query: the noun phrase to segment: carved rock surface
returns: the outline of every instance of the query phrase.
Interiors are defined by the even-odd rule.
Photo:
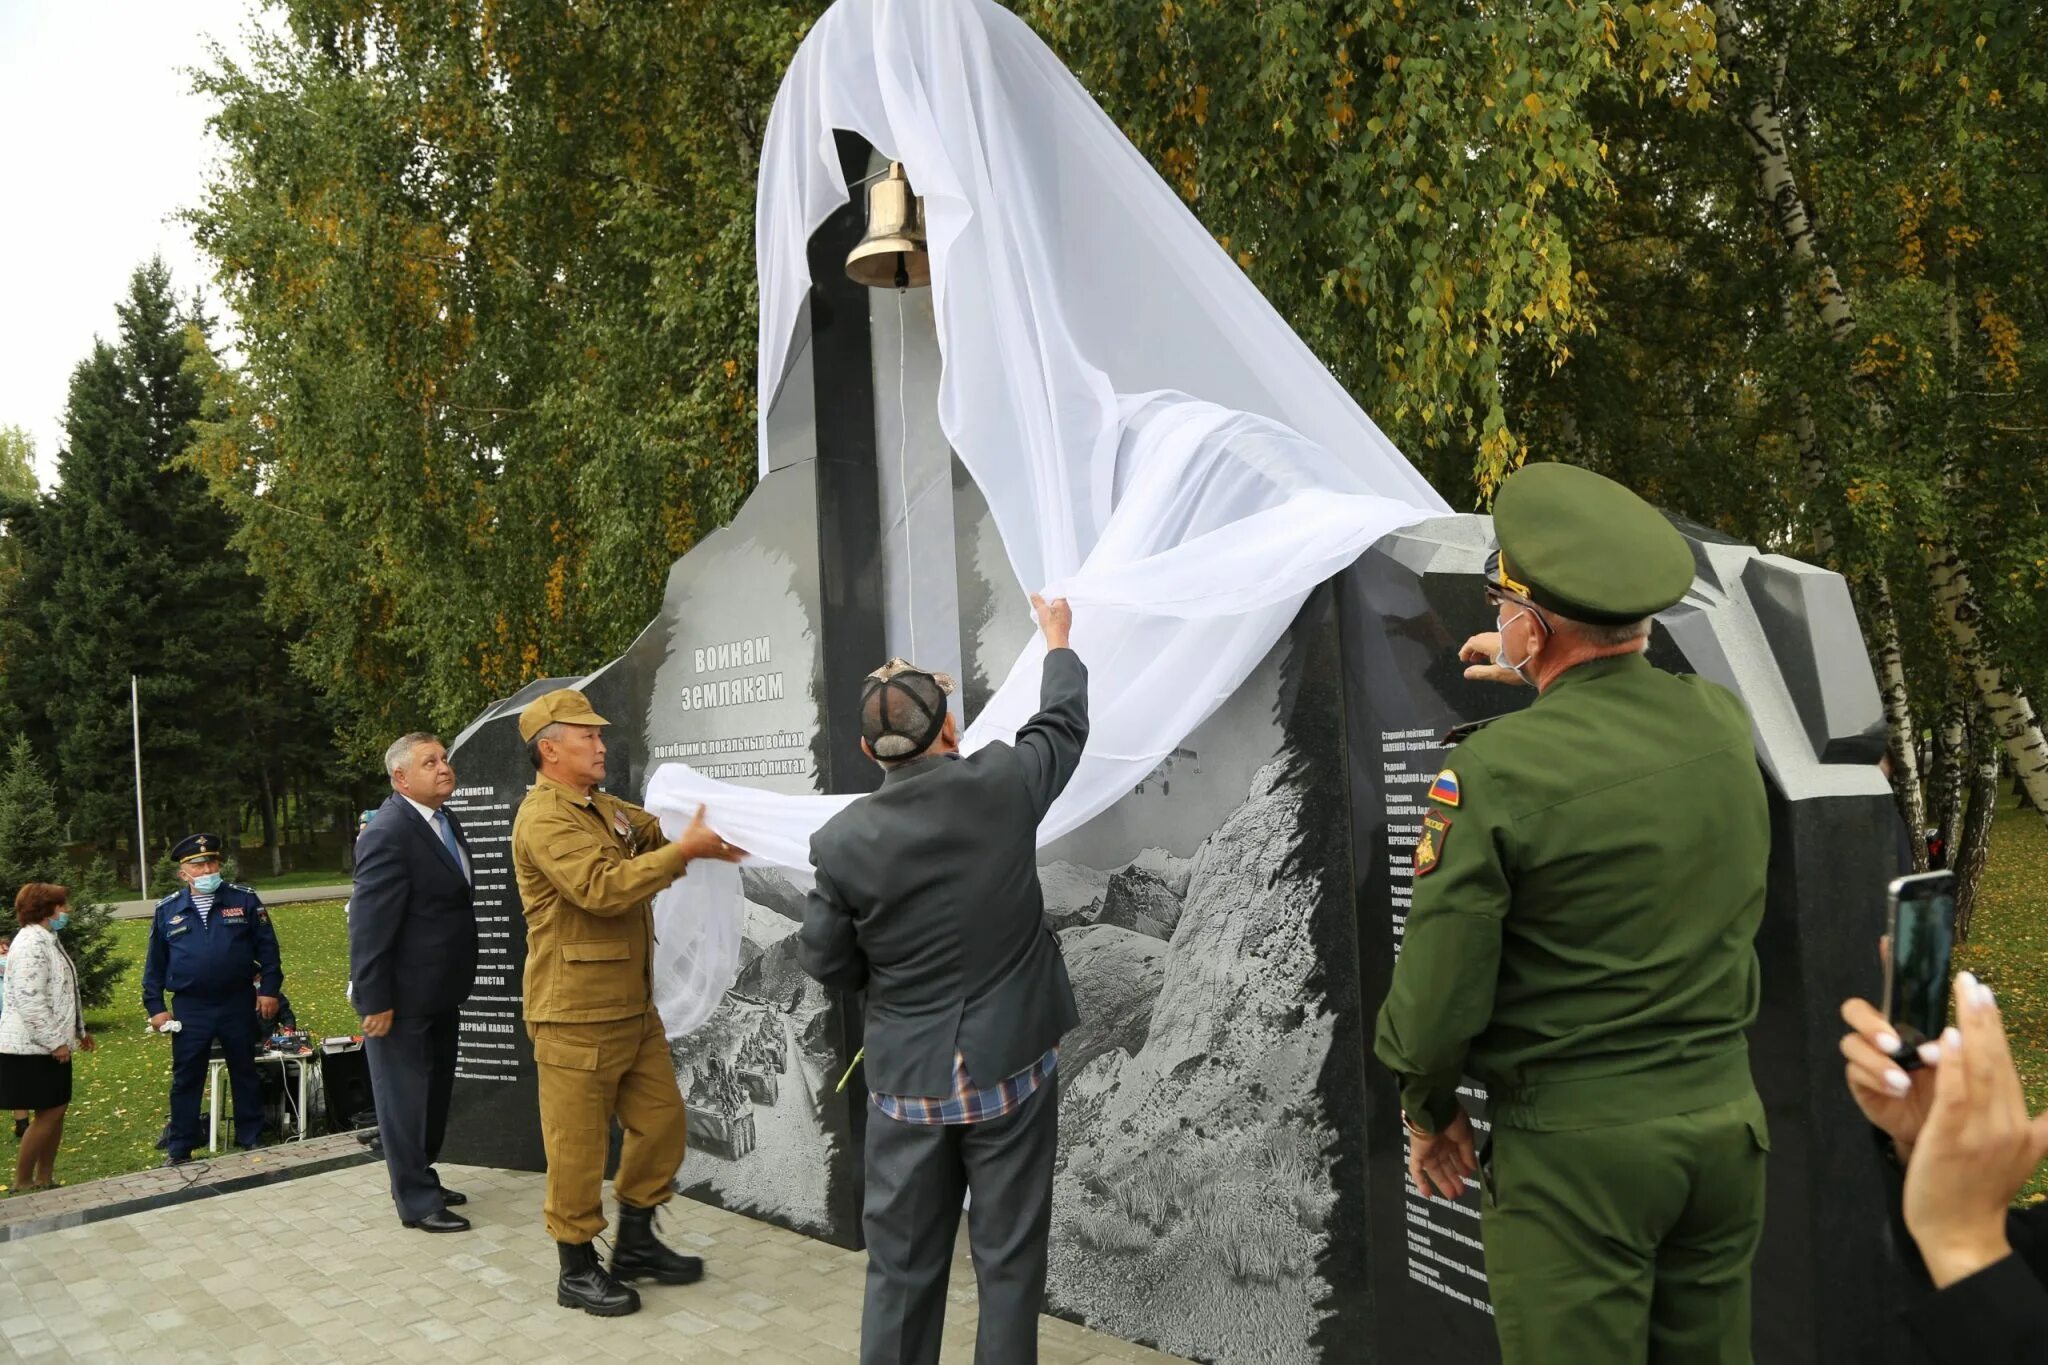
[[[1329,1241],[1324,1222],[1335,1199],[1329,1171],[1334,1139],[1317,1088],[1336,1022],[1309,983],[1317,965],[1310,929],[1321,891],[1313,875],[1285,875],[1304,818],[1300,793],[1282,780],[1286,764],[1276,760],[1255,774],[1246,800],[1198,850],[1189,869],[1182,912],[1161,960],[1163,976],[1142,1045],[1134,1053],[1106,1046],[1071,1067],[1062,1051],[1063,1094],[1050,1287],[1054,1307],[1118,1335],[1150,1337],[1161,1349],[1228,1362],[1313,1362],[1311,1344],[1329,1287],[1316,1270]]]
[[[1158,876],[1134,864],[1110,877],[1096,922],[1132,930],[1162,940],[1170,939],[1182,913],[1182,902]]]
[[[1039,866],[1039,874],[1047,922],[1056,931],[1092,922],[1096,918],[1111,874],[1068,862],[1060,861]]]
[[[1158,938],[1124,928],[1104,924],[1079,926],[1061,932],[1060,940],[1082,1021],[1061,1040],[1061,1070],[1074,1075],[1101,1053],[1117,1049],[1133,1054],[1145,1045],[1151,1012],[1163,981],[1166,946]]]

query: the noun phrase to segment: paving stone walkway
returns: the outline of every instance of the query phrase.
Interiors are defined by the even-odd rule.
[[[705,1282],[687,1287],[641,1286],[644,1308],[634,1316],[604,1321],[554,1305],[556,1254],[539,1221],[542,1177],[528,1173],[444,1165],[443,1178],[468,1194],[472,1233],[436,1236],[401,1229],[391,1211],[381,1164],[356,1164],[85,1224],[41,1232],[17,1223],[15,1238],[0,1244],[0,1358],[40,1361],[461,1361],[745,1360],[763,1365],[852,1361],[856,1355],[865,1258],[751,1219],[677,1199],[661,1217],[665,1237],[708,1263]],[[1119,1365],[1175,1359],[1056,1319],[1041,1318],[1041,1359],[1048,1365]],[[975,1294],[963,1236],[953,1278],[944,1360],[972,1360]],[[343,1138],[325,1140],[336,1151],[289,1154],[311,1162],[343,1155]]]
[[[161,1167],[0,1199],[0,1242],[89,1221],[108,1210],[162,1205],[355,1162],[375,1160],[353,1133],[273,1144],[248,1153],[233,1151],[216,1156],[201,1155],[177,1168]],[[58,1170],[62,1175],[64,1161],[60,1151]]]

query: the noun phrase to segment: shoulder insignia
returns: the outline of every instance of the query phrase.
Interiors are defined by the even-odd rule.
[[[170,893],[162,897],[156,904],[160,907],[167,905],[172,901],[178,898],[182,893],[182,889]]]
[[[1452,824],[1452,817],[1445,813],[1432,810],[1424,818],[1422,835],[1416,846],[1414,876],[1420,877],[1434,870],[1440,862],[1445,841]]]
[[[1427,792],[1428,799],[1456,808],[1460,804],[1459,780],[1454,770],[1446,768],[1436,776]]]
[[[1454,746],[1510,713],[1501,714],[1459,724],[1448,729],[1438,742],[1445,746]]]

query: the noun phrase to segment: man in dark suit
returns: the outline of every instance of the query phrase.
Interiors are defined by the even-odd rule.
[[[473,902],[473,862],[461,826],[442,806],[455,788],[455,773],[438,738],[416,732],[393,742],[384,758],[394,792],[358,839],[348,926],[354,1005],[362,1017],[380,1136],[395,1203],[404,1226],[431,1232],[465,1232],[471,1224],[451,1208],[466,1202],[464,1194],[444,1188],[434,1168],[445,1132],[456,1062],[459,1012],[474,983],[477,938]]]
[[[1058,942],[1046,924],[1036,862],[1036,827],[1074,772],[1086,740],[1086,670],[1068,645],[1071,610],[1032,598],[1047,647],[1039,713],[1017,732],[1015,746],[995,743],[963,758],[946,698],[952,681],[894,660],[867,680],[862,707],[863,749],[887,770],[881,788],[835,815],[811,840],[816,879],[798,941],[802,967],[826,986],[865,993],[865,1076],[874,1107],[866,1123],[864,1227],[869,1253],[862,1335],[863,1362],[937,1362],[962,1193],[971,1192],[970,1240],[980,1293],[977,1363],[1035,1361],[1044,1288],[1057,1130],[1057,1043],[1079,1017]]]

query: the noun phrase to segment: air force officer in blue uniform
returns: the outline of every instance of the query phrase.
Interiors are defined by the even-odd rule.
[[[143,1004],[155,1029],[174,1018],[164,999],[166,990],[174,996],[180,1031],[172,1035],[171,1123],[168,1146],[170,1165],[185,1162],[200,1139],[199,1107],[213,1041],[220,1041],[233,1087],[236,1144],[246,1150],[258,1144],[263,1118],[260,1089],[254,1061],[256,1018],[273,1019],[283,990],[279,946],[267,912],[252,889],[221,880],[221,838],[215,834],[194,834],[179,842],[172,850],[184,885],[155,907],[143,975]]]

